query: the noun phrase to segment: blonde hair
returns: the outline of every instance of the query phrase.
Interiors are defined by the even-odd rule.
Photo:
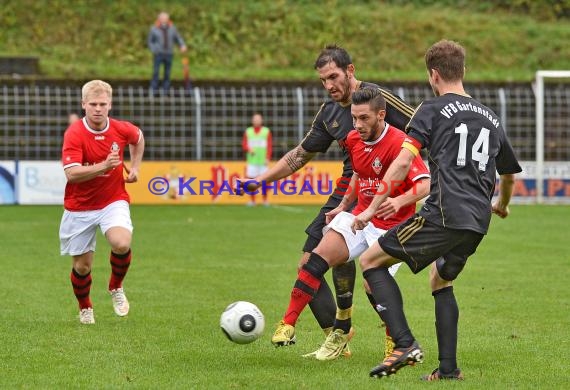
[[[103,93],[107,94],[110,99],[112,98],[112,88],[110,84],[101,80],[92,80],[83,85],[82,90],[82,100],[85,101],[88,99],[90,95],[98,95]]]

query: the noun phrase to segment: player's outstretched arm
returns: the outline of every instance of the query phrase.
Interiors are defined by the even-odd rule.
[[[253,179],[257,183],[248,183],[248,190],[253,191],[260,187],[262,183],[270,183],[279,180],[288,176],[300,169],[310,161],[316,154],[316,152],[309,152],[299,145],[288,152],[273,166],[264,173]]]
[[[492,206],[492,211],[497,215],[502,218],[506,218],[509,214],[509,205],[512,195],[514,187],[515,179],[515,174],[504,174],[500,175],[499,186],[499,193],[498,197],[496,201]]]

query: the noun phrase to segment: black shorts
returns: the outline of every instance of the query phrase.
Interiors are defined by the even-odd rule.
[[[468,257],[475,252],[484,235],[475,231],[451,229],[434,224],[426,220],[421,216],[416,214],[400,225],[391,229],[383,236],[377,240],[384,251],[393,257],[402,260],[409,266],[413,273],[418,273],[437,259],[437,268],[440,276],[445,280],[451,281],[455,279],[464,267]]]

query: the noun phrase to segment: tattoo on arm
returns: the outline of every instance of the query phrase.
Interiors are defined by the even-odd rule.
[[[299,145],[297,147],[290,151],[283,157],[285,161],[290,168],[292,172],[295,172],[301,168],[309,162],[317,153],[307,151]]]

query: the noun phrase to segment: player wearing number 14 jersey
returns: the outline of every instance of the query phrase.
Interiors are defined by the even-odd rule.
[[[425,59],[431,85],[436,97],[420,105],[407,127],[408,133],[399,155],[390,167],[384,178],[388,185],[405,177],[415,157],[421,148],[427,148],[431,179],[430,195],[419,213],[388,232],[362,254],[360,261],[364,276],[378,305],[378,312],[389,328],[396,345],[393,353],[370,371],[370,376],[380,377],[395,374],[401,367],[421,361],[423,354],[408,325],[404,314],[402,297],[398,285],[387,269],[403,260],[415,274],[435,261],[430,278],[435,304],[436,331],[440,365],[424,380],[462,379],[463,375],[457,366],[456,355],[459,310],[454,296],[452,282],[463,269],[469,256],[473,254],[488,230],[492,212],[503,218],[509,214],[508,206],[514,185],[514,174],[522,171],[496,113],[466,94],[463,85],[465,50],[457,43],[443,40],[433,45],[426,53]],[[354,218],[353,228],[362,229],[385,199],[386,194],[378,194],[366,210]],[[497,171],[500,175],[498,200],[492,205]]]
[[[486,234],[491,218],[491,199],[494,193],[496,180],[496,169],[501,173],[515,173],[521,170],[496,114],[491,110],[467,95],[449,93],[422,103],[408,126],[409,136],[405,147],[418,148],[429,148],[428,156],[430,172],[432,176],[431,193],[418,215],[439,226],[454,229],[463,229]]]

